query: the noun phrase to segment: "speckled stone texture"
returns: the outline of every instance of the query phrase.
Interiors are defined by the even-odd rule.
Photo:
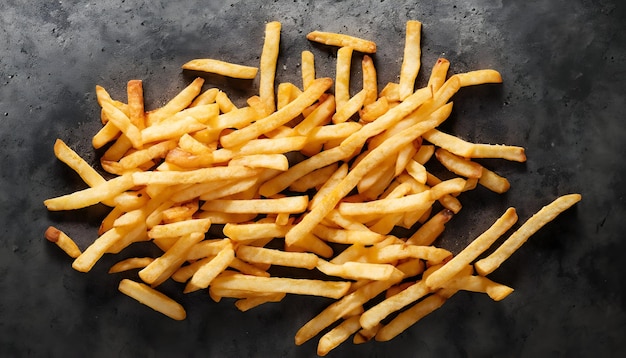
[[[342,344],[329,356],[510,357],[580,356],[617,357],[626,356],[625,280],[623,276],[626,186],[624,104],[626,60],[626,3],[619,1],[418,1],[171,1],[2,1],[0,11],[0,357],[68,357],[277,357],[315,356],[316,339],[298,347],[292,342],[296,330],[329,303],[327,299],[290,296],[278,304],[270,304],[240,314],[228,299],[217,305],[203,291],[184,296],[180,285],[168,283],[162,289],[185,305],[189,319],[177,323],[117,292],[119,279],[137,274],[108,275],[108,267],[121,258],[146,253],[143,248],[132,247],[115,257],[108,255],[87,275],[73,271],[68,257],[42,237],[47,225],[59,225],[83,247],[95,238],[97,226],[106,211],[99,206],[69,213],[47,213],[41,200],[86,187],[76,175],[53,157],[53,140],[61,138],[94,165],[100,155],[91,148],[90,138],[100,127],[94,88],[99,83],[115,97],[125,101],[125,82],[131,79],[143,79],[148,110],[164,103],[194,78],[179,67],[190,58],[211,57],[248,65],[258,65],[265,22],[278,19],[283,25],[277,80],[300,84],[300,52],[305,49],[315,52],[318,75],[334,76],[335,49],[309,43],[304,36],[311,30],[337,31],[376,40],[379,52],[374,56],[381,85],[398,79],[406,19],[422,20],[422,69],[418,81],[422,86],[439,55],[451,60],[451,73],[491,67],[501,72],[505,83],[464,89],[454,97],[454,113],[442,128],[471,141],[521,145],[527,149],[528,161],[523,164],[492,160],[483,162],[509,179],[513,188],[503,196],[480,189],[462,196],[464,208],[453,220],[439,244],[456,252],[482,231],[509,206],[516,207],[522,221],[559,194],[582,192],[583,201],[538,233],[491,277],[515,288],[515,293],[497,304],[482,294],[459,293],[440,309],[389,343]],[[207,76],[207,86],[221,86],[239,104],[257,90],[258,81],[235,81]],[[355,65],[352,90],[359,88],[360,67]]]

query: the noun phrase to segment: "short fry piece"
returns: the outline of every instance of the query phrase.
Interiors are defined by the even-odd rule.
[[[247,79],[251,79],[255,78],[258,71],[258,67],[240,65],[213,59],[195,59],[183,64],[182,68],[188,70],[199,71],[218,74],[221,75],[234,78]]]
[[[49,226],[45,233],[45,236],[47,240],[54,243],[58,246],[71,257],[74,258],[78,257],[82,253],[76,244],[70,237],[60,230],[52,226]]]
[[[332,46],[343,47],[350,47],[357,51],[364,53],[376,53],[376,46],[375,42],[348,35],[330,32],[314,31],[306,35],[308,40]]]
[[[164,294],[144,284],[127,279],[123,279],[118,286],[119,291],[157,311],[175,320],[184,320],[186,317],[186,312],[181,305]]]

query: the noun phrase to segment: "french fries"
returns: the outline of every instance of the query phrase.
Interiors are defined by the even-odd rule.
[[[355,344],[374,339],[386,342],[445,304],[459,290],[485,293],[496,302],[513,293],[513,288],[486,278],[538,230],[581,199],[579,194],[563,195],[537,212],[487,257],[480,257],[517,222],[517,212],[512,207],[467,246],[455,253],[433,245],[462,209],[462,194],[480,185],[498,194],[509,190],[509,181],[473,159],[492,158],[521,162],[526,160],[524,147],[473,143],[437,129],[452,112],[452,96],[463,87],[503,82],[497,70],[485,69],[449,75],[450,61],[441,57],[433,66],[425,88],[414,89],[421,64],[421,23],[412,19],[406,23],[404,55],[398,79],[379,90],[376,69],[369,54],[376,53],[376,42],[344,34],[316,31],[308,33],[306,39],[338,48],[334,79],[316,72],[313,52],[302,51],[301,87],[289,82],[276,83],[281,25],[277,20],[266,24],[258,68],[212,59],[194,59],[182,65],[183,69],[242,79],[254,79],[259,74],[258,94],[239,102],[219,88],[202,89],[205,80],[198,77],[162,107],[151,110],[144,108],[143,85],[140,80],[127,81],[127,103],[113,99],[103,87],[95,87],[103,126],[92,138],[94,149],[109,145],[100,161],[107,179],[58,138],[53,153],[81,177],[89,188],[43,201],[49,211],[74,210],[102,203],[111,208],[99,228],[97,237],[83,249],[57,227],[48,227],[44,236],[73,258],[72,268],[88,273],[104,254],[117,254],[133,243],[157,246],[155,257],[130,257],[110,267],[111,275],[137,269],[136,280],[121,279],[119,291],[176,320],[186,319],[184,307],[158,291],[161,284],[170,279],[184,286],[184,294],[205,289],[216,303],[225,297],[236,298],[235,306],[243,312],[266,303],[281,301],[287,294],[314,295],[336,300],[296,332],[295,343],[299,345],[323,332],[316,353],[322,357],[353,335]],[[362,53],[362,88],[350,90],[350,77],[354,50]],[[444,176],[432,170],[431,162],[436,159],[448,172]],[[396,237],[397,228],[412,229],[410,237]],[[284,266],[278,277],[273,266]],[[212,224],[224,224],[222,231]]]

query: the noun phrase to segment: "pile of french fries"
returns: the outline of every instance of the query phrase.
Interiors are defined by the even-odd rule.
[[[145,110],[141,80],[128,81],[126,103],[113,99],[103,87],[95,87],[104,127],[91,139],[95,149],[102,148],[101,167],[114,178],[107,180],[60,139],[53,145],[56,156],[79,174],[89,188],[44,201],[50,211],[79,209],[100,203],[112,208],[101,224],[97,239],[82,251],[63,231],[51,226],[44,235],[74,258],[72,268],[88,273],[103,255],[119,253],[134,242],[156,245],[163,253],[157,257],[135,257],[122,260],[109,269],[111,273],[138,270],[136,280],[122,279],[119,291],[178,321],[187,317],[182,305],[157,290],[169,278],[183,285],[185,293],[206,289],[214,301],[234,297],[236,307],[243,312],[265,303],[281,301],[286,294],[315,295],[336,300],[296,332],[295,344],[301,344],[323,332],[316,352],[322,356],[352,336],[355,343],[390,340],[434,310],[460,290],[485,293],[498,302],[514,290],[487,277],[535,232],[582,198],[579,194],[563,195],[541,209],[484,258],[484,253],[517,223],[516,209],[509,208],[492,226],[457,254],[432,245],[461,207],[460,194],[479,185],[501,194],[509,189],[508,180],[476,162],[474,158],[496,158],[521,162],[526,160],[523,147],[472,143],[436,128],[451,115],[453,95],[463,87],[502,82],[499,72],[487,69],[448,76],[450,62],[441,57],[433,66],[426,88],[414,89],[421,64],[421,22],[408,20],[400,80],[379,90],[376,70],[371,56],[376,50],[375,42],[342,34],[313,31],[306,38],[336,48],[336,78],[317,75],[312,51],[303,51],[301,61],[302,88],[288,82],[275,84],[281,29],[280,22],[267,23],[259,68],[212,59],[195,59],[181,66],[186,70],[201,71],[235,78],[254,79],[259,75],[258,94],[247,99],[246,106],[236,106],[227,93],[214,87],[203,90],[204,78],[198,77],[160,109]],[[319,271],[324,279],[271,276],[271,265]],[[355,51],[362,53],[362,90],[350,89],[350,73]],[[434,160],[452,172],[452,179],[440,180],[427,169]],[[416,230],[410,237],[397,237],[392,233],[398,227]],[[211,225],[223,225],[221,238],[207,234]]]

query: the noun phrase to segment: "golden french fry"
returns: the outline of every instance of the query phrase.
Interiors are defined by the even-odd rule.
[[[139,268],[143,268],[150,264],[155,259],[150,257],[133,257],[120,261],[112,266],[111,267],[108,272],[111,273],[117,273]]]
[[[236,166],[243,166],[253,168],[268,168],[282,171],[286,171],[289,167],[289,164],[286,156],[282,154],[255,154],[251,155],[242,156],[238,157],[234,157],[229,163],[229,165]]]
[[[289,189],[296,192],[304,192],[310,189],[318,187],[322,185],[327,182],[330,177],[336,172],[338,168],[338,164],[336,163],[325,167],[315,170],[310,173],[303,176],[297,180],[290,184]]]
[[[155,238],[168,237],[175,237],[187,235],[193,233],[203,233],[207,232],[211,224],[210,219],[193,219],[184,221],[167,224],[153,226],[148,232],[148,236],[153,239]]]
[[[184,171],[167,171],[137,172],[130,175],[131,181],[136,185],[145,185],[166,184],[170,185],[203,183],[216,180],[239,179],[250,177],[258,173],[254,169],[240,166],[229,166],[227,167],[211,167],[194,170]]]
[[[436,129],[433,129],[423,134],[424,139],[461,157],[468,158],[500,158],[520,162],[524,162],[526,159],[523,148],[514,146],[481,144],[476,144],[467,142],[459,138],[442,132]]]
[[[362,78],[363,88],[367,94],[363,105],[368,105],[376,101],[378,96],[377,75],[375,66],[371,57],[367,55],[363,55],[362,64],[363,80]]]
[[[308,253],[288,252],[272,249],[241,245],[236,249],[237,257],[249,263],[259,263],[291,267],[297,267],[309,269],[315,268],[318,262],[318,257],[314,254]]]
[[[481,178],[483,171],[483,167],[479,164],[465,159],[455,155],[444,149],[440,148],[436,150],[435,155],[439,162],[452,172],[458,175],[468,178]]]
[[[123,279],[119,285],[119,291],[147,306],[175,320],[184,320],[186,317],[186,312],[182,306],[164,294],[144,284],[127,279]]]
[[[460,81],[462,87],[490,83],[501,83],[502,81],[501,75],[497,71],[490,69],[485,69],[483,70],[479,70],[456,74],[454,76],[458,77]]]
[[[203,204],[202,209],[208,211],[220,211],[228,213],[237,213],[241,214],[250,213],[299,213],[306,210],[308,203],[308,196],[294,196],[275,199],[263,199],[235,200],[221,199],[208,201]]]
[[[365,89],[359,92],[354,96],[350,98],[339,107],[337,111],[332,117],[333,123],[341,123],[345,122],[362,108],[367,94]]]
[[[440,234],[444,231],[446,223],[453,217],[454,214],[451,210],[445,209],[436,214],[421,226],[406,242],[408,244],[420,246],[426,246],[431,245]]]
[[[314,56],[312,52],[308,51],[303,51],[301,55],[301,62],[302,82],[304,90],[308,88],[315,78],[316,77],[315,72],[315,65]]]
[[[284,293],[273,293],[275,294],[266,295],[258,297],[248,297],[242,298],[236,301],[235,305],[240,311],[244,312],[249,310],[262,304],[272,302],[279,302],[287,295]]]
[[[194,59],[182,65],[182,68],[188,70],[199,71],[218,74],[224,76],[243,79],[254,79],[258,71],[258,67],[246,66],[213,59]]]
[[[72,210],[87,207],[101,202],[105,202],[119,194],[135,186],[132,175],[122,175],[90,188],[68,194],[58,197],[45,200],[44,204],[49,211]]]
[[[280,40],[281,24],[276,21],[266,23],[265,30],[265,38],[260,61],[260,74],[259,95],[264,106],[266,115],[275,111],[275,107],[274,82],[276,71]]]
[[[510,187],[509,181],[505,178],[488,169],[483,167],[481,176],[478,182],[481,185],[497,193],[503,193],[507,191]]]
[[[446,299],[440,295],[434,294],[425,298],[408,309],[403,311],[388,323],[379,329],[375,337],[376,341],[389,341],[427,315],[443,305]]]
[[[316,42],[331,46],[344,47],[350,47],[357,51],[365,53],[376,53],[376,44],[372,41],[367,40],[352,36],[343,34],[318,31],[314,31],[307,34],[307,39]]]
[[[349,338],[353,334],[357,332],[361,327],[359,321],[360,316],[356,315],[347,319],[320,338],[317,349],[317,354],[320,356],[325,356],[333,349]]]
[[[238,274],[232,274],[224,277],[220,276],[213,280],[211,287],[240,290],[245,290],[253,292],[282,293],[288,293],[304,295],[310,295],[334,298],[342,297],[348,290],[350,286],[350,282],[336,281],[326,281],[306,279],[296,279],[277,277],[261,277]]]
[[[519,228],[501,245],[491,254],[475,263],[475,268],[479,274],[485,276],[492,272],[497,268],[520,247],[526,242],[528,238],[549,222],[555,219],[561,213],[582,199],[581,194],[569,194],[559,197],[549,204],[545,206],[530,218]]]
[[[320,224],[313,229],[312,233],[325,241],[344,244],[351,244],[358,243],[364,245],[370,245],[382,241],[385,237],[385,236],[372,231],[336,229],[324,226]]]
[[[431,74],[428,81],[427,87],[432,89],[433,92],[437,92],[441,87],[446,79],[450,64],[448,60],[444,58],[439,58],[431,70]]]
[[[369,280],[389,280],[393,276],[398,274],[396,269],[393,265],[387,264],[379,264],[355,262],[346,262],[340,265],[334,264],[320,259],[317,263],[317,269],[329,276],[334,276],[354,280],[366,279]]]
[[[192,102],[189,106],[189,108],[191,108],[202,105],[211,104],[215,103],[216,96],[220,89],[216,88],[210,88],[198,95]]]
[[[250,241],[267,238],[272,238],[283,237],[292,226],[286,225],[279,225],[275,223],[262,223],[240,224],[235,224],[227,223],[223,229],[224,235],[237,242],[246,241]]]
[[[414,92],[415,81],[421,65],[421,48],[420,44],[421,30],[421,22],[414,20],[410,20],[406,22],[405,37],[405,43],[403,60],[401,68],[399,84],[399,97],[401,101],[405,99]]]
[[[337,110],[339,110],[347,103],[350,98],[350,89],[349,91],[351,61],[352,57],[353,49],[352,47],[340,47],[337,51],[335,86],[335,101]]]
[[[60,230],[52,226],[49,226],[45,233],[45,236],[47,240],[54,243],[72,258],[76,258],[81,255],[81,251],[74,241],[66,234]]]
[[[107,181],[81,157],[66,144],[61,139],[57,139],[54,144],[54,152],[56,157],[78,173],[81,178],[91,187],[105,183]]]

